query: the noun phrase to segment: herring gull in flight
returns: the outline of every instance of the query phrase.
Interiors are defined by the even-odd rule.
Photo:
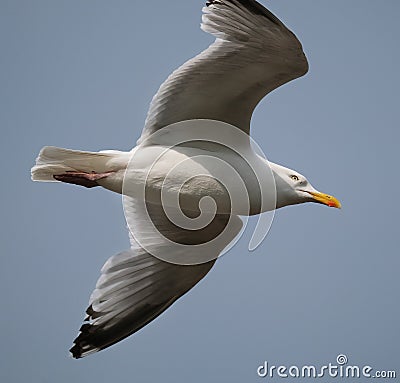
[[[308,63],[298,39],[277,17],[255,0],[209,0],[203,9],[202,30],[217,38],[207,49],[181,66],[168,77],[152,100],[143,131],[136,147],[129,152],[114,151],[86,152],[45,146],[41,151],[32,170],[33,181],[70,183],[90,188],[97,186],[125,195],[125,183],[132,185],[132,191],[125,210],[130,231],[131,249],[110,258],[102,268],[101,275],[91,296],[86,318],[70,352],[77,359],[108,347],[136,332],[158,316],[195,285],[209,272],[218,256],[240,232],[242,225],[241,216],[249,216],[285,206],[307,202],[317,202],[332,207],[341,208],[338,199],[315,190],[304,176],[296,171],[268,161],[256,152],[250,143],[250,120],[256,105],[269,93],[282,85],[308,73]],[[164,192],[167,199],[177,191],[179,195],[180,208],[186,217],[195,220],[203,212],[196,210],[205,197],[210,197],[216,204],[212,219],[194,229],[171,222],[160,197]],[[239,175],[248,194],[248,204],[244,203],[247,198],[237,198],[237,202],[229,203],[230,191],[220,185],[218,177],[232,178],[229,174],[231,170]],[[245,155],[239,155],[236,150],[225,150],[221,142],[211,136],[229,126],[243,134],[223,134],[227,142],[236,140]],[[256,173],[262,168],[269,170],[272,180],[254,183],[259,178]],[[193,139],[189,138],[175,146],[189,125],[195,126]],[[187,262],[185,257],[205,255],[207,259]],[[157,232],[153,232],[148,223],[150,217]],[[196,135],[200,130],[203,135],[200,140]],[[235,182],[234,191],[241,186]],[[132,166],[132,156],[137,157]]]

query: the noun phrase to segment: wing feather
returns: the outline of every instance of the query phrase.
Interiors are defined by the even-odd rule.
[[[70,351],[75,358],[80,358],[108,347],[123,339],[139,330],[158,316],[202,279],[213,266],[218,255],[240,231],[242,223],[239,217],[233,217],[234,225],[230,227],[227,237],[216,246],[210,246],[209,250],[215,253],[207,262],[194,265],[180,265],[164,261],[153,255],[161,252],[172,252],[176,249],[156,240],[157,236],[153,235],[141,209],[132,204],[132,208],[126,213],[131,215],[138,233],[145,233],[145,237],[150,240],[146,245],[146,250],[131,236],[132,249],[111,257],[101,269],[101,275],[90,298],[87,316]],[[218,234],[227,224],[226,217],[216,217],[207,231],[184,231],[168,221],[160,206],[156,205],[149,206],[156,227],[166,233],[169,237],[192,245],[202,243],[208,232]]]
[[[259,101],[273,90],[282,85],[305,74],[308,70],[308,63],[298,39],[278,18],[256,1],[252,0],[211,0],[203,10],[202,29],[216,37],[216,41],[202,53],[185,63],[168,77],[152,100],[142,135],[138,143],[141,143],[157,130],[176,122],[193,119],[213,119],[229,123],[238,127],[249,134],[251,116]]]

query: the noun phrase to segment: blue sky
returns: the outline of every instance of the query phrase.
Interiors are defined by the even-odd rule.
[[[87,302],[105,259],[129,246],[120,197],[103,190],[88,190],[68,185],[38,184],[30,181],[30,169],[41,146],[50,145],[87,150],[116,149],[129,150],[139,137],[151,97],[172,70],[208,45],[213,39],[199,29],[202,0],[185,0],[141,2],[119,1],[0,1],[0,42],[1,46],[0,101],[1,150],[4,156],[1,207],[1,287],[2,295],[0,380],[6,382],[68,382],[72,381],[165,382],[257,382],[256,368],[266,360],[273,364],[324,364],[335,361],[338,354],[347,354],[350,363],[391,370],[400,368],[398,227],[400,174],[398,170],[399,114],[399,3],[393,0],[381,1],[274,0],[262,2],[293,30],[302,42],[310,64],[310,74],[273,92],[258,106],[252,122],[252,135],[272,161],[291,167],[306,175],[316,188],[339,197],[344,207],[341,211],[310,204],[278,210],[269,236],[258,249],[250,254],[246,249],[252,232],[247,231],[239,243],[217,263],[205,280],[150,325],[112,348],[77,362],[67,352],[81,324]]]

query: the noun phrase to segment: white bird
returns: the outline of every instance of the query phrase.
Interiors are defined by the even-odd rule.
[[[298,39],[279,19],[255,0],[210,0],[203,9],[202,29],[216,37],[215,42],[203,52],[187,62],[169,76],[152,100],[145,126],[137,146],[130,152],[111,151],[87,152],[50,147],[43,147],[32,170],[32,181],[63,182],[89,187],[101,186],[111,191],[129,195],[126,205],[126,214],[131,236],[131,249],[110,258],[105,264],[90,300],[86,319],[70,351],[76,359],[108,347],[134,333],[154,319],[202,279],[212,267],[217,257],[241,230],[242,222],[238,215],[248,216],[284,206],[309,202],[316,202],[340,209],[340,204],[337,199],[314,189],[304,176],[295,171],[268,161],[257,154],[250,143],[250,122],[254,109],[263,97],[283,84],[302,76],[308,71],[308,63]],[[211,197],[217,206],[209,223],[194,230],[182,227],[169,219],[160,198],[164,191],[167,199],[178,192],[182,210],[186,217],[194,219],[199,215],[202,197]],[[225,163],[237,171],[248,193],[249,204],[229,202],[231,190],[225,190],[217,180],[228,172]],[[227,150],[220,144],[208,143],[208,135],[232,125],[241,130],[236,143],[245,153],[242,157],[233,150]],[[201,131],[201,141],[188,141],[171,149],[175,142],[179,144],[181,124],[196,127],[191,134]],[[257,182],[259,169],[266,169],[274,181]],[[168,177],[170,169],[184,164],[180,170]],[[151,231],[146,214],[150,216],[156,230]],[[132,193],[124,192],[125,184],[132,185]],[[135,194],[142,187],[146,188],[146,195]],[[215,161],[200,160],[201,156]],[[232,137],[228,133],[226,142]]]

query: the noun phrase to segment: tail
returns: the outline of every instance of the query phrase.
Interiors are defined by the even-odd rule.
[[[125,152],[114,151],[94,152],[79,151],[49,146],[45,146],[40,152],[36,160],[36,164],[31,170],[31,177],[33,181],[46,182],[56,182],[56,176],[69,172],[100,173],[121,170],[121,154],[125,154]]]

